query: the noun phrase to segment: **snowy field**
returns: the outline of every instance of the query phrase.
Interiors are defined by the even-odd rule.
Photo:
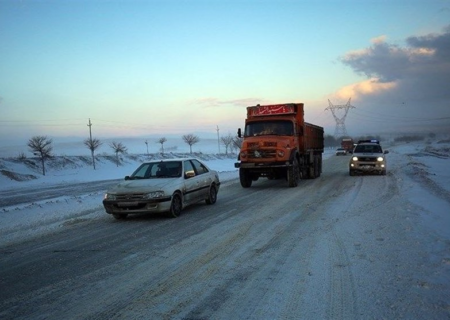
[[[126,175],[130,175],[139,164],[149,158],[147,155],[122,156],[121,163],[118,167],[113,158],[98,156],[95,171],[88,156],[84,157],[67,156],[61,160],[47,163],[47,176],[42,176],[41,167],[34,165],[27,165],[12,158],[0,158],[0,192],[23,192],[24,201],[21,205],[7,206],[0,206],[0,246],[16,241],[24,239],[65,226],[81,219],[97,219],[103,216],[102,198],[105,190],[76,196],[71,195],[40,201],[26,202],[26,190],[30,188],[41,188],[83,182],[117,179],[121,179]],[[423,223],[428,225],[431,230],[450,240],[450,180],[450,142],[444,143],[410,143],[389,147],[388,162],[388,172],[395,169],[405,184],[405,196],[410,202],[423,207]],[[196,157],[205,161],[209,167],[219,172],[222,183],[238,178],[238,171],[234,167],[236,155],[225,155],[194,153]],[[189,156],[189,154],[167,153],[164,157],[176,157]],[[324,155],[324,160],[334,156],[333,150],[327,149]],[[159,154],[151,154],[150,158],[160,158]]]

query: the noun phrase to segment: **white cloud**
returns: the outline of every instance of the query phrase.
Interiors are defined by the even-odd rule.
[[[373,44],[377,44],[386,42],[387,36],[383,35],[376,37],[371,39],[371,41]]]
[[[352,112],[360,117],[353,122],[364,130],[374,119],[368,115],[373,111],[379,115],[377,131],[382,123],[390,128],[395,128],[413,119],[417,119],[413,127],[416,128],[428,126],[430,130],[439,126],[443,128],[450,126],[448,119],[450,115],[450,90],[448,89],[450,81],[450,25],[440,33],[433,33],[422,36],[412,36],[406,39],[406,45],[402,46],[386,43],[386,36],[382,36],[372,39],[370,47],[347,53],[341,58],[341,62],[352,69],[355,73],[367,77],[363,81],[342,87],[333,95],[332,99],[346,100],[352,97],[352,104],[357,108]],[[425,121],[430,119],[445,119],[433,122]],[[396,121],[391,120],[395,116]]]
[[[351,84],[342,88],[334,95],[337,99],[344,100],[350,97],[356,100],[366,95],[379,94],[385,92],[385,91],[394,89],[396,86],[396,82],[381,82],[376,78],[370,78],[372,79],[365,80],[358,83]]]

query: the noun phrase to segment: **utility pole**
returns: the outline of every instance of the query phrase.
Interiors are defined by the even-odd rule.
[[[146,139],[145,143],[147,148],[147,158],[149,155],[148,146],[148,142]]]
[[[220,155],[220,143],[219,132],[219,128],[217,124],[217,130],[218,144],[218,151]]]
[[[89,148],[91,151],[91,153],[93,165],[94,170],[96,169],[95,162],[94,150],[95,148],[94,143],[92,137],[92,129],[91,131],[92,124],[89,117],[89,120],[87,125],[89,128],[89,132],[90,136],[89,141]]]
[[[89,117],[89,121],[87,125],[89,128],[90,138],[91,143],[92,141],[92,134],[91,130],[92,124],[90,119]]]

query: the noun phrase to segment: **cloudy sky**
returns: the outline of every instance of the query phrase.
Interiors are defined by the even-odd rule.
[[[321,1],[267,0],[224,0],[74,1],[0,0],[0,142],[4,144],[16,139],[26,140],[34,135],[46,135],[50,137],[87,137],[90,118],[94,136],[99,138],[196,133],[228,134],[243,126],[247,105],[292,102],[305,102],[305,120],[325,127],[327,133],[333,134],[336,123],[330,110],[326,110],[330,101],[334,106],[345,105],[351,97],[351,105],[345,122],[348,134],[374,134],[399,127],[412,129],[426,126],[432,130],[450,125],[450,0],[325,0]],[[342,118],[342,109],[335,109],[337,118]]]

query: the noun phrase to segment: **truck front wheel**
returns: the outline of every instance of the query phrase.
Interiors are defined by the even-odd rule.
[[[243,188],[247,188],[251,187],[252,183],[252,177],[248,171],[248,170],[240,168],[239,173],[240,181],[241,185]]]
[[[288,186],[291,187],[295,187],[298,185],[298,181],[300,178],[300,172],[299,168],[298,161],[295,157],[292,164],[292,166],[287,169],[287,174]]]

